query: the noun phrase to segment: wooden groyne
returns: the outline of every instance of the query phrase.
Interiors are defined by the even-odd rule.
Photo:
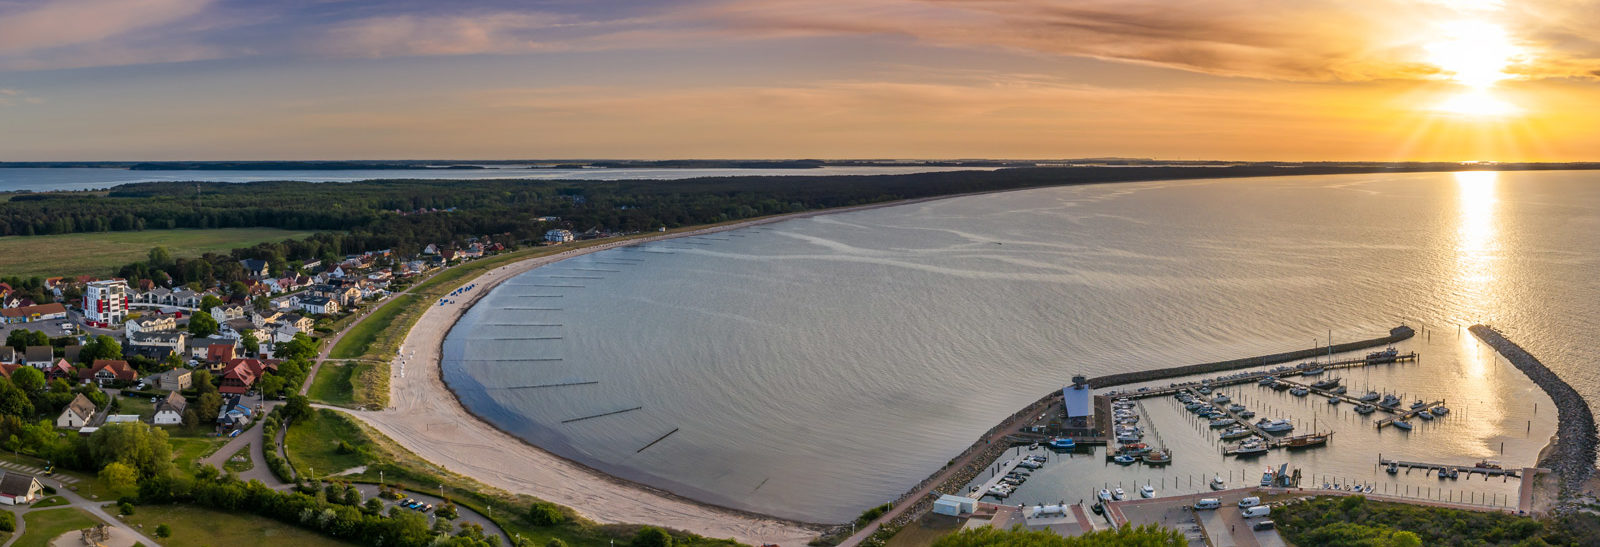
[[[1554,448],[1539,465],[1554,470],[1560,478],[1561,494],[1555,510],[1561,512],[1573,509],[1572,504],[1576,495],[1582,492],[1582,484],[1595,473],[1596,447],[1600,437],[1597,432],[1593,415],[1587,402],[1580,394],[1528,352],[1491,327],[1482,324],[1469,327],[1471,333],[1493,348],[1514,366],[1521,370],[1553,400],[1558,409],[1557,437]]]
[[[1300,350],[1270,355],[1191,365],[1154,370],[1111,374],[1088,379],[1090,387],[1097,389],[1132,383],[1139,383],[1179,377],[1277,364],[1324,356],[1330,352],[1328,348]],[[1392,344],[1413,337],[1416,333],[1410,326],[1402,325],[1390,330],[1389,336],[1335,345],[1331,349],[1331,353],[1339,353]]]

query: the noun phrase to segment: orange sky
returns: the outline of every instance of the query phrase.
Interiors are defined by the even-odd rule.
[[[674,2],[512,2],[149,0],[0,2],[0,160],[191,159],[824,157],[829,158],[1051,158],[1098,156],[1263,160],[1594,160],[1599,146],[1600,5],[1584,1],[1304,0],[1299,2],[1104,0],[690,0]]]

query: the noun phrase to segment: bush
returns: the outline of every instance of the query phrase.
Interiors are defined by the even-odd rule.
[[[551,538],[545,545],[545,547],[568,547],[564,541],[559,538]]]
[[[645,526],[639,530],[629,544],[632,547],[672,547],[673,543],[673,538],[665,531],[659,528],[651,526]]]
[[[566,515],[562,512],[560,507],[554,503],[541,501],[542,502],[535,502],[531,507],[529,513],[529,521],[535,525],[540,526],[550,526],[562,524],[567,520]]]
[[[156,529],[155,534],[157,538],[165,538],[170,537],[171,533],[171,527],[167,524],[163,523],[158,525]]]
[[[134,506],[132,504],[125,502],[121,502],[118,506],[120,514],[125,515],[133,515],[135,512]]]
[[[43,486],[42,492],[46,495],[56,495],[57,491],[54,487],[50,486]]]
[[[0,510],[0,532],[14,532],[16,528],[16,518],[14,513],[4,510]]]

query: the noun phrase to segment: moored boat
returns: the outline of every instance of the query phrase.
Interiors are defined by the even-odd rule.
[[[1308,389],[1301,387],[1295,387],[1289,390],[1292,395],[1299,396],[1305,396],[1310,393]]]
[[[1375,406],[1368,404],[1360,404],[1355,407],[1354,411],[1358,413],[1363,415],[1372,413],[1376,410]]]
[[[1299,449],[1323,446],[1328,442],[1333,433],[1316,433],[1291,437],[1285,440],[1287,447],[1291,449]]]
[[[1050,448],[1060,450],[1071,450],[1075,448],[1076,444],[1073,439],[1065,437],[1058,437],[1050,440],[1048,444]]]
[[[1403,430],[1409,431],[1414,427],[1411,423],[1405,420],[1396,420],[1391,424],[1396,427]]]
[[[1214,477],[1210,483],[1210,487],[1214,490],[1222,490],[1226,488],[1226,483],[1221,479],[1220,475]]]
[[[1443,416],[1449,413],[1450,410],[1446,407],[1442,405],[1435,407],[1430,411],[1434,414],[1438,416]]]
[[[1145,485],[1140,488],[1141,497],[1146,498],[1151,498],[1155,496],[1155,491],[1151,485]]]
[[[1375,391],[1369,391],[1367,394],[1360,397],[1360,400],[1364,402],[1372,402],[1377,401],[1381,398],[1380,394]]]
[[[1144,454],[1142,457],[1143,462],[1150,465],[1161,465],[1171,463],[1172,458],[1170,449],[1161,449]]]

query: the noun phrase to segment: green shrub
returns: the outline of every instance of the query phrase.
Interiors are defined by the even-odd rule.
[[[158,525],[156,529],[155,534],[157,538],[165,538],[170,537],[171,533],[171,527],[167,524],[163,523]]]
[[[14,513],[4,510],[0,510],[0,532],[14,532],[16,528],[16,518]]]
[[[672,547],[673,543],[673,537],[665,531],[659,528],[651,526],[645,526],[638,531],[630,542],[630,547]]]
[[[120,514],[125,515],[133,515],[135,512],[134,506],[130,503],[124,502],[118,504]]]
[[[528,516],[530,522],[538,526],[550,526],[562,524],[567,520],[566,516],[558,505],[548,502],[540,501],[533,504],[530,509]]]

